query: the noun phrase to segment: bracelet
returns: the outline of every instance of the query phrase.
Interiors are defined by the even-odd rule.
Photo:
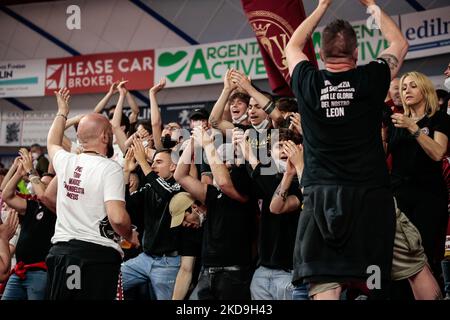
[[[271,100],[270,100],[263,109],[269,116],[273,111],[275,108],[275,103]]]
[[[36,184],[40,184],[41,182],[39,177],[37,176],[33,176],[30,178],[30,182]]]
[[[58,113],[58,115],[57,113],[55,117],[61,116],[62,117],[67,121],[67,116],[61,113]]]
[[[413,134],[412,132],[412,136],[417,139],[420,135],[421,131],[421,130],[420,126]]]

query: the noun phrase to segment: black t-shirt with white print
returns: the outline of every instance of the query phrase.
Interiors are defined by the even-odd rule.
[[[293,255],[298,222],[301,210],[300,209],[290,212],[279,214],[275,214],[270,211],[270,205],[273,195],[281,181],[283,176],[282,174],[269,175],[261,173],[261,164],[257,164],[259,165],[253,170],[251,175],[257,190],[257,197],[262,200],[261,209],[261,215],[259,227],[259,264],[267,268],[289,270],[293,269]],[[292,182],[287,195],[294,195],[302,202],[302,197],[297,178]]]
[[[303,133],[304,157],[305,167],[302,179],[302,186],[325,184],[358,185],[376,186],[388,185],[389,181],[381,135],[381,125],[383,105],[390,83],[390,68],[383,59],[378,59],[368,64],[347,71],[337,73],[324,70],[317,70],[315,66],[308,61],[303,61],[297,64],[292,74],[291,87],[298,101]]]
[[[20,219],[21,227],[21,232],[16,247],[16,260],[25,264],[30,264],[45,261],[47,255],[51,246],[51,239],[55,231],[56,215],[38,202],[33,200],[27,200],[27,205],[25,215]]]
[[[252,257],[251,253],[252,249],[252,231],[255,216],[249,201],[242,203],[232,199],[218,189],[214,186],[208,184],[205,203],[207,207],[207,214],[204,226],[202,253],[202,262],[205,267],[238,265],[245,266],[250,265]]]
[[[411,135],[407,129],[401,128],[395,128],[391,121],[388,128],[388,151],[392,156],[391,182],[394,188],[404,183],[408,184],[413,183],[425,185],[436,192],[443,191],[446,193],[446,187],[442,173],[442,162],[431,159],[419,144],[416,138]],[[426,116],[416,123],[422,130],[422,134],[427,135],[433,140],[435,132],[439,132],[450,138],[450,117],[446,114],[437,111],[433,116]]]

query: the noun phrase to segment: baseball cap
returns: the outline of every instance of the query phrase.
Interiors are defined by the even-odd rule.
[[[185,212],[195,201],[188,192],[181,192],[173,196],[169,204],[169,209],[171,216],[171,223],[170,228],[178,226],[183,222]]]
[[[205,120],[209,119],[209,112],[204,108],[196,108],[190,112],[189,117],[190,120],[201,120],[205,119]]]

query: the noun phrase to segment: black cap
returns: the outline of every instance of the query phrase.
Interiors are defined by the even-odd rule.
[[[204,120],[202,119],[208,120],[209,118],[209,113],[206,109],[202,108],[199,108],[192,110],[189,115],[189,119],[192,120]]]

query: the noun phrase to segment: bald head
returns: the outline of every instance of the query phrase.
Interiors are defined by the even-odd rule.
[[[101,137],[104,132],[108,135],[112,134],[112,129],[108,119],[101,115],[97,113],[90,113],[82,118],[78,126],[77,134],[78,138],[82,144],[89,144],[94,142],[101,141]]]

